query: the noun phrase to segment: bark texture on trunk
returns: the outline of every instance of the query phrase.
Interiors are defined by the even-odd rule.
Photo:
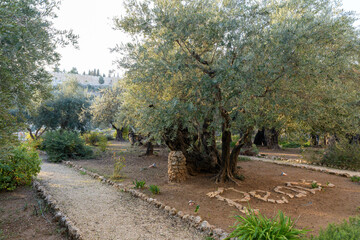
[[[125,139],[123,137],[123,133],[124,129],[123,127],[119,128],[118,128],[113,124],[111,122],[112,127],[115,129],[116,133],[116,135],[115,140],[120,141],[125,141]]]
[[[172,134],[164,134],[163,139],[171,151],[182,151],[186,159],[188,172],[193,175],[200,172],[210,173],[214,173],[218,171],[217,163],[210,155],[206,154],[199,149],[194,143],[194,139],[197,138],[190,134],[187,129],[178,129],[176,132],[175,137],[168,137]]]
[[[267,148],[270,149],[280,149],[280,147],[278,143],[279,133],[275,128],[270,128],[272,129],[265,129],[265,136],[267,144]]]
[[[222,157],[220,164],[220,171],[216,177],[216,182],[221,182],[232,181],[236,182],[237,174],[237,167],[238,157],[240,153],[241,149],[246,143],[246,139],[250,136],[251,136],[252,128],[249,128],[236,143],[234,147],[231,151],[229,155],[222,155]],[[227,149],[227,147],[223,145],[228,145],[228,146],[230,150],[231,136],[231,132],[227,132],[225,137],[223,137],[223,141],[222,143],[224,148]],[[228,137],[230,134],[230,143]]]
[[[266,140],[265,137],[265,128],[262,128],[260,131],[259,129],[256,135],[254,140],[254,144],[258,146],[267,146]]]
[[[146,146],[147,146],[147,150],[146,151],[145,156],[149,156],[154,155],[154,147],[151,141],[149,141]]]
[[[315,134],[316,133],[312,133],[310,134],[311,140],[311,146],[316,147],[320,146],[319,145],[319,135]]]
[[[43,135],[47,129],[47,127],[45,127],[41,132],[41,128],[42,127],[38,128],[35,132],[34,134],[32,130],[30,129],[32,128],[27,128],[27,129],[29,132],[29,134],[32,140],[36,140],[37,139]]]

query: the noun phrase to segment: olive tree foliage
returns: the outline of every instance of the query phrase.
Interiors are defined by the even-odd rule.
[[[124,127],[126,123],[126,118],[123,114],[122,108],[123,96],[122,98],[123,93],[122,89],[119,83],[113,85],[113,87],[101,90],[100,96],[95,97],[90,108],[90,113],[92,116],[92,121],[97,124],[110,124],[116,131],[116,140],[120,141],[124,141],[123,135]]]
[[[309,89],[338,81],[345,75],[352,77],[359,57],[359,33],[353,26],[354,18],[352,14],[342,11],[333,0],[288,0],[268,1],[228,0],[224,1],[210,0],[180,1],[174,0],[164,1],[156,0],[142,1],[128,0],[125,4],[127,14],[120,18],[115,18],[115,27],[132,35],[135,42],[114,48],[124,57],[118,61],[119,66],[126,69],[126,80],[125,105],[129,110],[129,114],[136,122],[136,126],[144,135],[149,134],[156,138],[164,140],[170,149],[182,151],[187,159],[187,166],[191,172],[217,172],[216,181],[224,181],[236,178],[236,166],[238,155],[246,139],[259,119],[260,109],[265,102],[268,109],[275,106],[283,112],[292,112],[299,111],[298,104],[290,105],[298,99],[292,96],[304,89]],[[243,135],[231,150],[230,146],[232,131],[242,129]],[[217,136],[221,137],[220,152],[217,147]],[[311,95],[310,104],[318,101]]]
[[[56,17],[54,11],[58,6],[58,2],[50,0],[2,0],[0,4],[0,103],[1,107],[0,112],[0,145],[3,146],[10,144],[13,132],[18,130],[18,125],[16,120],[16,116],[12,115],[9,110],[22,106],[28,107],[32,101],[38,101],[49,93],[49,84],[51,80],[51,75],[46,71],[45,66],[56,63],[59,59],[59,55],[56,51],[56,46],[63,46],[69,44],[76,44],[77,38],[71,31],[61,31],[54,28],[51,21]]]
[[[36,114],[33,115],[33,119],[32,125],[37,129],[41,128],[54,130],[58,128],[74,131],[75,130],[83,132],[90,128],[90,121],[91,117],[88,111],[90,104],[90,100],[86,89],[82,88],[76,79],[77,78],[71,78],[57,86],[52,93],[53,97],[43,102],[38,108]]]

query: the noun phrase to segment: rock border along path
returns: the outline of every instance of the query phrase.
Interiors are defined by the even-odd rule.
[[[302,168],[315,171],[322,172],[326,173],[340,176],[347,177],[357,176],[360,177],[360,172],[353,171],[347,170],[343,170],[326,167],[312,165],[300,163],[297,163],[285,162],[281,160],[272,160],[264,158],[255,157],[251,156],[239,155],[239,157],[245,157],[250,159],[253,160],[265,162],[272,163],[280,165],[290,166],[295,167]]]
[[[123,240],[130,239],[203,239],[211,233],[209,232],[214,232],[214,238],[218,239],[226,237],[227,233],[220,229],[216,229],[207,222],[202,220],[200,216],[193,216],[185,215],[175,209],[165,205],[152,198],[147,198],[146,195],[132,189],[123,189],[121,184],[117,184],[98,175],[88,171],[70,162],[65,163],[75,169],[72,169],[62,164],[56,164],[43,162],[42,169],[38,177],[39,181],[34,181],[34,186],[40,193],[55,212],[54,220],[58,221],[64,226],[68,228],[69,236],[73,239],[83,239],[87,240],[98,239],[119,239]]]

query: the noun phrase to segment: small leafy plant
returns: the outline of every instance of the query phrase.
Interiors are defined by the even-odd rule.
[[[98,145],[99,147],[102,152],[105,152],[107,147],[108,143],[107,137],[104,135],[99,135],[98,138],[99,138]]]
[[[197,205],[194,211],[196,213],[199,211],[200,207],[200,205]]]
[[[241,181],[244,181],[245,180],[245,176],[242,174],[238,175],[237,173],[235,176],[235,178]]]
[[[225,239],[229,239],[238,237],[239,239],[258,240],[284,239],[292,240],[299,239],[308,230],[303,230],[295,229],[293,221],[288,217],[283,214],[280,210],[274,219],[270,219],[264,216],[259,213],[257,215],[252,209],[246,217],[244,217],[239,215],[235,216],[237,221],[233,227],[235,230]]]
[[[144,181],[139,181],[135,180],[134,182],[133,180],[134,188],[140,189],[144,188],[146,182]]]
[[[118,157],[117,158],[115,151],[113,155],[114,165],[113,176],[111,178],[115,180],[123,178],[122,177],[121,170],[126,166],[125,163],[125,157],[122,156]]]
[[[356,176],[353,176],[349,179],[353,182],[360,182],[360,177]]]
[[[153,194],[159,194],[160,192],[160,188],[156,185],[151,185],[150,184],[149,189]]]
[[[311,184],[311,188],[313,188],[314,189],[319,187],[320,186],[316,183],[318,182],[312,182]]]

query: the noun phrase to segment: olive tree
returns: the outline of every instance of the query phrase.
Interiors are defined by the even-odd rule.
[[[116,83],[112,88],[105,89],[101,91],[100,96],[96,96],[90,107],[90,114],[91,112],[93,122],[98,124],[102,123],[109,124],[115,129],[116,133],[116,140],[120,141],[124,141],[123,134],[124,129],[125,125],[125,120],[122,114],[122,109],[121,111],[122,103],[122,91],[121,87]]]
[[[70,43],[75,44],[77,37],[70,31],[61,31],[54,28],[52,22],[55,17],[54,11],[58,6],[58,2],[50,0],[2,0],[0,4],[0,103],[1,107],[0,112],[0,145],[4,146],[8,144],[13,132],[18,130],[19,126],[17,124],[16,117],[9,112],[19,106],[32,107],[28,104],[42,98],[49,93],[49,84],[51,81],[51,76],[46,70],[46,66],[56,63],[59,59],[59,55],[56,51],[56,47],[66,45]]]
[[[115,27],[132,35],[135,42],[114,48],[124,56],[117,63],[127,70],[125,77],[127,84],[124,105],[130,109],[129,113],[137,122],[136,126],[145,134],[152,134],[155,138],[162,139],[170,149],[182,151],[186,157],[189,170],[193,172],[217,172],[216,181],[223,181],[236,178],[236,163],[240,151],[256,122],[257,115],[250,114],[258,111],[264,98],[268,101],[267,107],[274,107],[292,109],[287,100],[302,89],[310,89],[315,86],[328,84],[333,81],[340,81],[341,77],[354,78],[354,69],[357,68],[359,53],[359,33],[353,26],[354,16],[342,10],[332,0],[301,0],[255,1],[229,0],[225,1],[207,0],[179,1],[175,0],[165,1],[154,0],[144,1],[127,0],[125,6],[128,14],[120,18],[115,18]],[[241,128],[244,136],[238,140],[233,148],[230,147],[232,132]],[[317,103],[315,96],[309,104]],[[220,142],[220,152],[216,146]]]

